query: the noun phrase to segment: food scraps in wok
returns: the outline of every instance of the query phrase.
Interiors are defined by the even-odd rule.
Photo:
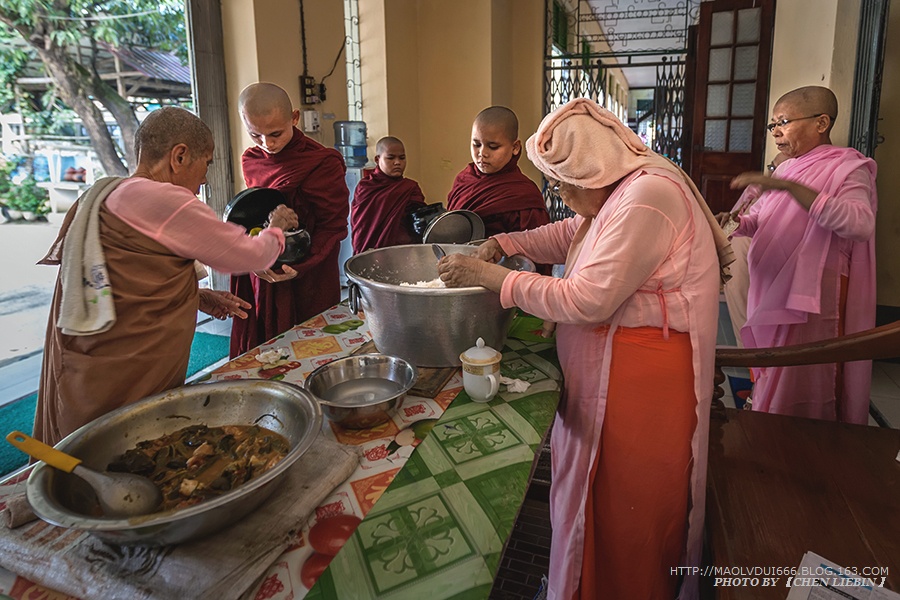
[[[289,449],[289,442],[280,434],[259,426],[232,425],[219,427],[208,427],[204,425],[192,425],[155,439],[142,441],[111,462],[107,467],[109,471],[133,473],[147,477],[159,487],[164,498],[159,511],[184,508],[223,494],[261,475],[285,457]]]

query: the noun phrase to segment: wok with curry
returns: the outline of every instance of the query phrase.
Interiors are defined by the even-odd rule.
[[[275,432],[256,425],[247,426],[235,425],[216,427],[193,425],[155,439],[143,441],[113,460],[107,467],[109,471],[133,473],[147,477],[161,489],[163,496],[161,511],[184,508],[223,494],[263,474],[285,457],[290,448],[286,438]]]

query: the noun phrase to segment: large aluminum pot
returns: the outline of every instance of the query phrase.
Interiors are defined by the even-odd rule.
[[[488,346],[500,349],[505,342],[508,328],[514,315],[514,309],[503,309],[498,294],[480,286],[457,288],[437,288],[405,286],[399,284],[435,280],[438,276],[436,259],[430,244],[396,246],[370,250],[354,256],[345,262],[344,269],[350,283],[351,310],[363,309],[375,344],[379,352],[400,357],[419,367],[444,367],[461,365],[459,355],[474,344],[480,336]],[[514,256],[503,259],[502,265],[515,270],[534,271],[535,265],[526,257]],[[475,254],[476,246],[441,244],[447,254],[458,253]]]
[[[29,502],[37,516],[55,525],[86,531],[105,541],[116,544],[163,545],[177,543],[207,535],[243,517],[266,499],[277,487],[291,465],[307,451],[321,430],[322,414],[318,403],[310,393],[292,384],[262,380],[239,380],[181,387],[142,400],[114,411],[80,428],[62,440],[56,448],[82,460],[87,467],[103,472],[112,460],[143,440],[153,439],[191,425],[203,424],[210,426],[257,424],[285,436],[291,445],[287,456],[261,476],[223,495],[186,508],[129,518],[108,518],[93,516],[99,514],[96,497],[90,487],[78,477],[39,463],[29,477],[26,488]]]

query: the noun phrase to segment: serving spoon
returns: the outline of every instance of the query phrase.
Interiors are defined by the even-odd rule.
[[[435,243],[432,244],[432,249],[439,262],[447,254],[442,247]]]
[[[93,488],[105,516],[110,517],[130,517],[152,513],[162,503],[162,492],[149,478],[129,473],[100,472],[84,466],[81,460],[56,449],[19,431],[13,431],[6,436],[6,440],[15,447],[32,457],[45,462],[50,466],[75,475],[83,479]]]

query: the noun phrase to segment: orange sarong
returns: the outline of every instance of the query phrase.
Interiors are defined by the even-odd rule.
[[[592,485],[588,491],[585,514],[585,538],[581,580],[575,599],[615,599],[673,600],[678,586],[677,568],[685,544],[691,467],[691,441],[696,425],[696,405],[690,334],[671,331],[667,341],[658,327],[617,328],[613,342],[607,403],[597,459],[591,470]]]

